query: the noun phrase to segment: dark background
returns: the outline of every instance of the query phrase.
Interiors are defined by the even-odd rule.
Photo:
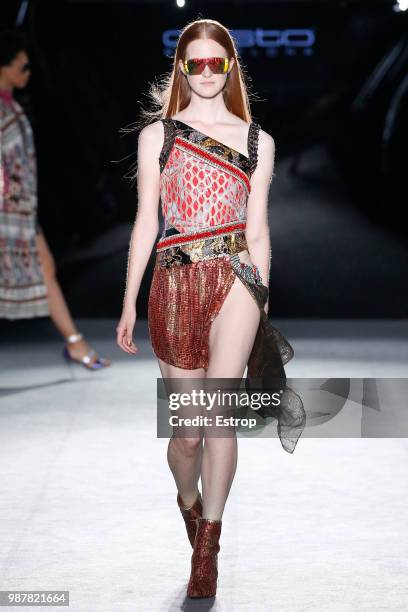
[[[271,231],[273,255],[270,284],[272,317],[407,317],[408,253],[404,217],[406,202],[405,176],[408,79],[407,14],[394,10],[394,1],[350,2],[187,2],[184,9],[177,8],[175,2],[34,2],[24,3],[9,1],[2,13],[2,28],[14,25],[17,17],[29,37],[32,75],[28,88],[15,94],[28,113],[35,132],[39,170],[39,219],[57,262],[59,278],[74,316],[119,318],[123,295],[128,243],[137,207],[136,189],[124,177],[136,154],[137,131],[124,136],[119,130],[138,120],[141,106],[148,107],[148,85],[171,69],[172,42],[185,23],[200,17],[217,19],[233,31],[254,98],[252,116],[276,141],[276,175],[271,190]],[[138,302],[138,314],[145,317],[153,253]]]

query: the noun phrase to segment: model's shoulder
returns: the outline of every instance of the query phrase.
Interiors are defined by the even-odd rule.
[[[157,120],[143,127],[140,131],[138,137],[138,146],[139,152],[144,151],[149,155],[152,154],[157,156],[164,143],[164,130],[162,120]]]
[[[163,135],[163,124],[161,120],[157,120],[145,126],[140,130],[139,135],[139,140],[149,142],[153,142],[158,140],[156,139]]]
[[[259,149],[260,149],[265,152],[269,151],[274,153],[275,149],[275,142],[273,136],[269,133],[264,130],[259,126],[258,131]]]

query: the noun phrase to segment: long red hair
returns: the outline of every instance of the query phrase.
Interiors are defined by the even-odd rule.
[[[165,75],[161,83],[152,83],[149,93],[156,110],[141,110],[142,116],[149,122],[173,116],[188,106],[191,96],[191,90],[187,81],[179,69],[179,60],[184,61],[188,44],[197,39],[212,39],[221,45],[225,50],[229,58],[233,57],[235,61],[227,80],[223,92],[224,102],[229,111],[247,122],[252,122],[248,89],[246,83],[248,79],[240,63],[235,42],[229,30],[217,21],[210,19],[200,19],[187,24],[182,30],[178,39],[171,72]]]
[[[219,43],[225,50],[229,58],[233,57],[235,61],[223,89],[224,102],[228,110],[248,123],[252,121],[250,106],[250,99],[255,97],[248,86],[249,78],[245,73],[240,61],[234,39],[229,30],[216,20],[208,19],[198,19],[186,25],[181,32],[177,42],[176,50],[173,59],[173,66],[171,71],[164,75],[160,83],[152,83],[148,93],[152,102],[153,109],[140,109],[140,119],[127,128],[122,128],[121,131],[127,133],[139,130],[146,125],[160,119],[171,117],[188,106],[191,98],[191,90],[186,79],[179,69],[179,60],[185,60],[187,46],[191,42],[198,39],[212,39]],[[136,161],[131,167],[126,178],[134,179],[136,175]]]

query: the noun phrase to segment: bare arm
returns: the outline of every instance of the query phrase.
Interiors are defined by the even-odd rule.
[[[137,178],[138,209],[130,240],[124,299],[122,316],[117,328],[117,344],[126,352],[135,353],[137,349],[132,340],[133,330],[136,319],[136,303],[142,280],[159,230],[158,207],[160,194],[159,189],[160,170],[159,165],[159,157],[164,138],[163,126],[162,122],[158,121],[143,128],[138,137]]]
[[[275,144],[272,136],[260,129],[259,135],[258,150],[258,164],[251,178],[251,192],[248,199],[247,210],[247,215],[246,238],[250,255],[253,262],[259,269],[262,279],[263,285],[269,286],[269,278],[271,258],[271,252],[270,237],[268,215],[268,199],[270,186],[274,175],[275,153]],[[267,304],[265,309],[267,313]]]

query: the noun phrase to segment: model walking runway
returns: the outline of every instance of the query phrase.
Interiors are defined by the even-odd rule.
[[[270,400],[267,406],[257,407],[257,416],[277,418],[277,430],[284,449],[292,454],[305,425],[306,417],[301,399],[286,383],[284,366],[295,354],[288,341],[268,320],[269,274],[271,253],[267,213],[269,188],[273,176],[275,147],[273,138],[252,120],[245,84],[233,38],[223,24],[205,18],[187,25],[183,30],[178,41],[172,72],[153,97],[161,103],[158,112],[146,113],[159,119],[145,126],[139,133],[137,169],[138,210],[131,236],[123,311],[117,329],[117,343],[124,351],[134,355],[138,349],[133,340],[138,293],[145,268],[154,245],[156,256],[148,304],[148,322],[152,346],[164,379],[204,379],[207,392],[212,382],[220,389],[239,391],[231,379],[240,381],[247,370],[245,382],[248,395],[266,393]],[[197,426],[197,434],[173,426],[167,458],[177,486],[177,503],[186,525],[188,538],[193,547],[190,576],[187,592],[188,597],[210,597],[216,595],[222,516],[237,466],[237,443],[235,425],[225,433],[211,417],[209,425]],[[165,224],[157,243],[159,200]],[[225,411],[224,402],[217,399],[212,418],[220,406]],[[200,405],[193,417],[208,408]],[[202,495],[197,487],[201,477]]]

